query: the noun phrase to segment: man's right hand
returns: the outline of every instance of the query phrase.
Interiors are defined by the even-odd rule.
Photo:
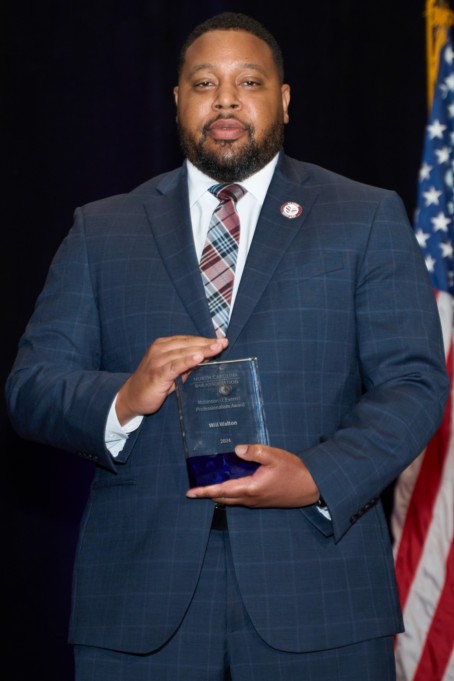
[[[134,374],[124,383],[119,392],[116,403],[116,412],[119,423],[123,426],[138,415],[147,415],[152,414],[159,410],[165,400],[175,389],[174,381],[179,375],[183,375],[183,380],[200,363],[217,355],[227,347],[228,339],[210,339],[192,336],[175,336],[167,338],[159,338],[150,346]]]

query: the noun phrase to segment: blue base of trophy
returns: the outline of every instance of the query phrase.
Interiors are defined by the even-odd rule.
[[[246,461],[240,458],[233,452],[229,452],[210,456],[198,456],[187,459],[187,463],[191,488],[204,486],[222,483],[227,480],[240,478],[252,475],[260,465],[258,463]]]

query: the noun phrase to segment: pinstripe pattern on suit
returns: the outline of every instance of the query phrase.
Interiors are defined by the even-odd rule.
[[[442,419],[448,388],[438,316],[430,280],[400,202],[395,194],[363,185],[281,155],[255,233],[229,325],[227,359],[258,356],[271,445],[298,453],[308,466],[330,510],[332,523],[311,507],[300,509],[227,509],[235,571],[246,609],[260,636],[272,647],[291,652],[327,649],[392,634],[403,629],[383,508],[368,503],[422,450]],[[54,260],[47,282],[23,339],[7,388],[12,423],[24,437],[96,456],[99,463],[82,525],[75,569],[71,642],[145,654],[163,644],[178,627],[195,590],[207,542],[213,506],[209,500],[189,501],[185,496],[188,485],[175,396],[170,396],[159,412],[146,418],[113,464],[103,440],[106,417],[115,394],[155,339],[182,333],[215,337],[193,245],[184,168],[149,181],[130,194],[93,203],[76,212],[75,224]],[[289,221],[279,211],[285,200],[301,204],[302,216]]]

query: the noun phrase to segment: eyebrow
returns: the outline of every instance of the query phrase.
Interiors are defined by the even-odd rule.
[[[251,63],[240,63],[237,68],[244,69],[250,69],[259,71],[262,75],[267,76],[266,72],[260,65]],[[206,63],[194,67],[191,71],[191,75],[203,70],[216,68],[216,64]]]

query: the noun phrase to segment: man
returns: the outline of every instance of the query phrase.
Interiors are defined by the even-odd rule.
[[[82,526],[75,570],[70,641],[76,644],[76,679],[183,679],[261,679],[385,680],[394,678],[392,635],[402,629],[388,534],[379,494],[422,450],[441,422],[448,391],[438,313],[424,263],[396,194],[361,185],[314,166],[292,160],[282,153],[283,127],[288,121],[290,89],[283,81],[282,55],[273,37],[254,19],[226,12],[197,27],[183,48],[175,96],[181,141],[187,159],[182,168],[153,179],[129,194],[78,208],[74,226],[57,255],[25,335],[6,390],[14,427],[24,436],[80,453],[98,465]],[[189,491],[173,380],[210,358],[239,359],[252,356],[258,358],[271,447],[238,443],[237,455],[263,465],[250,477]],[[228,267],[219,252],[227,239],[230,257]]]

